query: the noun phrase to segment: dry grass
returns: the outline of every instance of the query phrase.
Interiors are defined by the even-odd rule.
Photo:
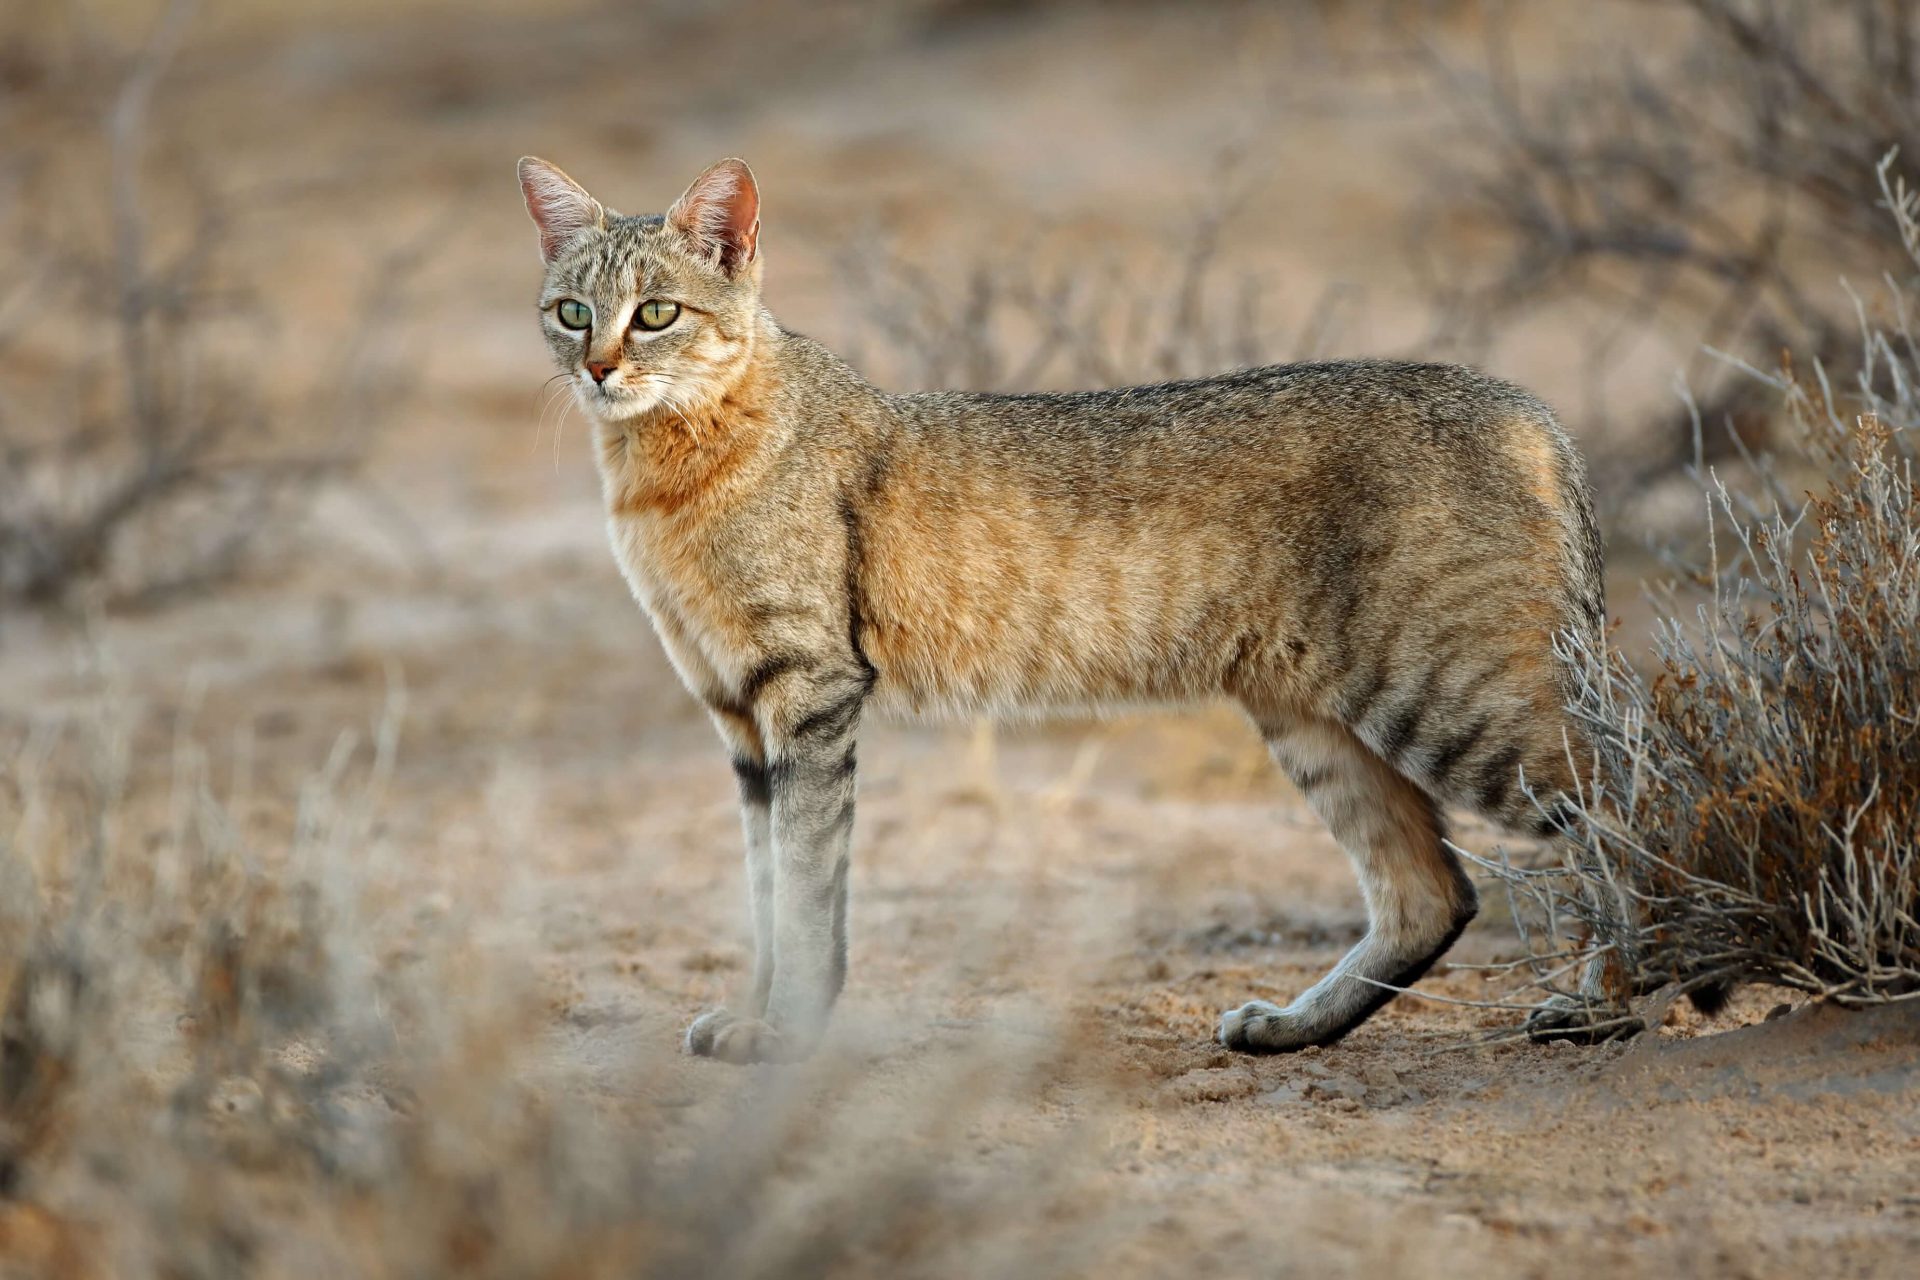
[[[1920,432],[1920,356],[1903,281],[1887,276],[1891,330],[1862,321],[1863,363],[1852,391],[1835,389],[1817,365],[1811,376],[1752,374],[1772,393],[1801,451],[1787,463],[1755,460],[1766,491],[1743,499],[1717,480],[1709,482],[1713,559],[1699,577],[1712,596],[1692,626],[1670,619],[1659,629],[1656,674],[1643,675],[1616,653],[1571,653],[1582,679],[1574,707],[1593,745],[1569,863],[1545,870],[1495,868],[1545,926],[1535,938],[1536,971],[1551,990],[1591,951],[1607,952],[1625,993],[1669,985],[1707,991],[1760,980],[1855,1004],[1920,994],[1920,509],[1915,508],[1914,467]],[[1906,269],[1920,268],[1916,195],[1891,176],[1891,155],[1879,168],[1883,202],[1906,250]]]
[[[525,948],[393,894],[378,820],[400,735],[398,701],[369,734],[346,734],[297,799],[244,795],[245,761],[231,762],[235,784],[216,788],[207,756],[186,736],[174,743],[167,786],[133,782],[143,750],[98,719],[41,731],[17,744],[0,776],[0,1259],[36,1276],[548,1276],[1072,1274],[1119,1241],[1047,1161],[971,1159],[997,1097],[1046,1088],[1063,1063],[1035,1041],[986,1043],[929,1067],[912,1087],[873,1088],[856,1049],[791,1072],[726,1073],[745,1089],[696,1099],[665,1085],[659,1056],[635,1061],[616,1101],[601,1100],[556,1062],[549,996],[526,976]],[[244,814],[296,812],[277,833]]]

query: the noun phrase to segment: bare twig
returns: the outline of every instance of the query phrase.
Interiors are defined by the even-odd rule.
[[[1888,149],[1920,147],[1920,96],[1905,89],[1920,79],[1920,8],[1897,0],[1839,0],[1815,5],[1759,0],[1679,0],[1645,8],[1671,38],[1621,48],[1586,72],[1557,77],[1545,88],[1524,92],[1497,47],[1475,68],[1430,49],[1427,62],[1465,132],[1480,140],[1479,157],[1440,176],[1438,198],[1466,205],[1505,233],[1506,252],[1486,275],[1433,267],[1435,296],[1446,300],[1434,337],[1472,358],[1500,331],[1540,304],[1572,295],[1601,301],[1618,317],[1588,350],[1590,386],[1603,386],[1620,347],[1671,316],[1712,345],[1769,359],[1785,346],[1826,360],[1849,359],[1858,335],[1841,309],[1820,303],[1830,273],[1875,261],[1896,244],[1894,226],[1856,198],[1857,177]],[[1764,405],[1760,388],[1697,360],[1688,375],[1703,382],[1713,417]],[[1639,448],[1622,483],[1673,468],[1689,440],[1681,429],[1669,456]],[[1605,414],[1604,396],[1586,406],[1590,417]]]

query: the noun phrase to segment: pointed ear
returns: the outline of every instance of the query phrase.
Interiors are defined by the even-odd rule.
[[[666,213],[666,221],[691,239],[700,253],[713,258],[730,275],[738,274],[755,260],[759,227],[759,196],[756,182],[746,162],[734,157],[718,162],[700,175]]]
[[[529,155],[518,162],[518,173],[528,212],[538,228],[543,260],[550,264],[570,242],[583,231],[604,225],[605,210],[595,199],[557,167]]]

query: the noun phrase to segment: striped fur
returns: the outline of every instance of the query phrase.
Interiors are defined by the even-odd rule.
[[[1598,634],[1603,617],[1600,546],[1580,460],[1545,406],[1524,391],[1459,366],[1357,360],[1260,368],[1197,381],[1058,395],[883,394],[811,340],[782,329],[760,304],[757,189],[740,161],[715,166],[674,206],[699,218],[621,217],[539,161],[524,161],[523,185],[547,250],[542,322],[557,363],[594,419],[614,552],[683,680],[708,707],[740,778],[757,959],[746,1007],[705,1015],[688,1034],[693,1051],[742,1062],[804,1053],[820,1032],[846,974],[846,896],[858,726],[869,710],[916,716],[1029,715],[1232,699],[1352,857],[1370,910],[1370,932],[1333,973],[1285,1008],[1253,1003],[1223,1016],[1220,1038],[1237,1049],[1284,1050],[1337,1039],[1436,961],[1474,913],[1473,889],[1441,842],[1441,805],[1456,805],[1533,832],[1568,781],[1567,675],[1552,652],[1556,633]],[[644,299],[679,302],[681,320],[656,334],[629,327]],[[591,305],[593,328],[568,332],[554,317],[562,298]],[[616,366],[602,383],[583,371],[588,359]]]

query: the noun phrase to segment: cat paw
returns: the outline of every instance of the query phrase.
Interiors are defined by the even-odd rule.
[[[1527,1016],[1524,1027],[1529,1039],[1537,1043],[1564,1041],[1587,1045],[1593,1045],[1616,1039],[1629,1038],[1646,1030],[1644,1021],[1629,1010],[1618,1006],[1586,1001],[1562,995],[1550,997]]]
[[[793,1061],[805,1055],[780,1030],[761,1019],[742,1017],[720,1008],[703,1014],[690,1025],[686,1035],[686,1046],[689,1053],[739,1065]]]
[[[1263,1001],[1253,1001],[1222,1013],[1216,1038],[1227,1048],[1243,1052],[1260,1053],[1289,1052],[1316,1043],[1317,1037],[1302,1021],[1279,1006]]]

